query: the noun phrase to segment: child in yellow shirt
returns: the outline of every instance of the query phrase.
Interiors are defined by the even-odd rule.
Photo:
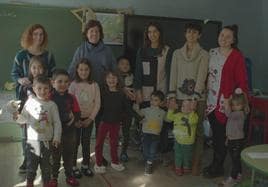
[[[168,108],[169,108],[167,115],[167,120],[173,121],[174,123],[174,127],[173,132],[175,139],[174,149],[175,151],[175,171],[178,176],[184,175],[182,174],[185,173],[190,173],[191,171],[192,159],[192,152],[193,146],[195,139],[196,131],[198,120],[198,116],[193,107],[193,101],[189,100],[183,100],[181,108],[181,112],[175,112],[176,107],[177,108],[176,100],[177,99],[174,98],[170,99]]]

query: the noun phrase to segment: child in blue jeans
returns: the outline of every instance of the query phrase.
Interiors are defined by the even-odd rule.
[[[166,116],[166,112],[162,109],[159,107],[161,106],[163,102],[165,97],[162,91],[155,91],[151,93],[150,106],[146,108],[141,109],[139,112],[140,115],[144,117],[144,118],[142,122],[143,142],[143,153],[145,161],[145,175],[149,175],[152,174],[153,170],[153,162],[155,159],[159,142],[160,138],[160,134],[165,116]]]

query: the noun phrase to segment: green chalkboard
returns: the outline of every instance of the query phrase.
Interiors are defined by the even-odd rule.
[[[68,8],[30,6],[12,5],[8,5],[2,4],[0,7],[0,60],[1,67],[0,69],[1,81],[1,88],[5,81],[10,80],[10,73],[14,58],[17,51],[21,49],[20,45],[20,41],[21,35],[27,26],[35,23],[39,23],[43,25],[48,33],[49,38],[48,49],[54,53],[56,61],[57,67],[66,67],[70,62],[73,54],[76,48],[81,42],[81,25],[79,21],[74,17]]]

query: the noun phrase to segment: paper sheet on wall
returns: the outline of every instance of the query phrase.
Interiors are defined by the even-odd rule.
[[[248,156],[253,159],[268,159],[268,152],[251,152],[247,153]]]

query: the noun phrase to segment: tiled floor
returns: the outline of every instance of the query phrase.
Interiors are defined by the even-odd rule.
[[[212,180],[206,179],[201,176],[194,176],[196,177],[190,175],[179,177],[176,176],[171,169],[171,167],[165,167],[160,164],[155,168],[153,175],[149,176],[145,176],[143,172],[144,171],[143,164],[139,151],[131,150],[129,151],[130,161],[125,164],[127,169],[123,172],[119,172],[115,171],[110,167],[107,168],[107,173],[103,175],[96,174],[93,178],[84,177],[79,180],[82,187],[86,186],[97,187],[179,187],[216,187],[218,182],[222,180],[222,178],[220,179]],[[15,186],[18,187],[25,186],[25,176],[18,173],[18,168],[21,163],[22,159],[21,146],[20,142],[13,142],[9,143],[0,143],[0,187],[11,187]],[[67,186],[65,182],[64,172],[61,171],[59,179],[59,186]],[[109,154],[107,154],[109,150],[108,146],[106,144],[105,149],[105,157],[109,160]],[[40,173],[39,171],[35,182],[40,186]],[[208,158],[209,152],[206,151],[206,158]],[[205,159],[206,162],[209,162],[209,159]]]

